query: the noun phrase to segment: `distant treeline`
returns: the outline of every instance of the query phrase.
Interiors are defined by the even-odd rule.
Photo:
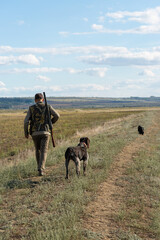
[[[9,98],[5,97],[7,98],[0,98],[0,109],[21,109],[25,108],[34,103],[34,100],[30,98]]]
[[[54,107],[59,109],[70,108],[112,108],[117,107],[115,108],[122,107],[160,107],[160,97],[156,97],[152,96],[150,97],[146,97],[142,98],[140,97],[120,98],[104,98],[92,97],[88,98],[82,97],[84,98],[76,97],[48,97],[48,103]],[[6,98],[0,98],[0,109],[25,109],[29,107],[30,105],[34,104],[34,98],[10,98],[4,97]]]

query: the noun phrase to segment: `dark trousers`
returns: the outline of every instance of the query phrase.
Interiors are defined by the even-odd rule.
[[[50,135],[49,137],[49,135],[44,135],[44,134],[42,135],[32,136],[33,141],[34,143],[36,156],[38,171],[44,170],[45,168],[45,166],[47,155],[49,140]]]

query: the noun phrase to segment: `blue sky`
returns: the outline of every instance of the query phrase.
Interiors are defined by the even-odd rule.
[[[125,0],[83,0],[79,1],[67,0],[69,1],[61,0],[57,1],[53,0],[8,0],[4,1],[0,1],[0,97],[15,97],[34,96],[35,93],[45,91],[48,96],[70,96],[93,97],[124,97],[137,96],[141,97],[156,96],[160,96],[160,83],[159,79],[160,71],[160,2],[157,0],[136,0],[132,2]]]

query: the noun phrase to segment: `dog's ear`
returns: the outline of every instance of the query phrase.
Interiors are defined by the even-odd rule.
[[[80,141],[80,142],[84,142],[85,141],[83,136],[82,138],[81,136]]]
[[[89,138],[85,138],[87,139],[86,143],[88,148],[89,148],[90,140]]]

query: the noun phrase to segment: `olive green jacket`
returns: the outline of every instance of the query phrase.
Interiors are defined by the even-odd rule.
[[[34,105],[30,107],[29,108],[29,109],[26,116],[24,120],[24,132],[26,138],[29,134],[29,129],[32,117],[32,108]],[[54,109],[53,108],[52,106],[48,105],[50,112],[50,113],[52,117],[52,122],[53,124],[58,120],[60,116],[58,112]],[[34,131],[30,134],[33,136],[45,134],[46,135],[50,135],[50,132],[48,131]],[[39,106],[44,103],[40,101],[41,102],[36,103],[35,105],[37,104]]]

